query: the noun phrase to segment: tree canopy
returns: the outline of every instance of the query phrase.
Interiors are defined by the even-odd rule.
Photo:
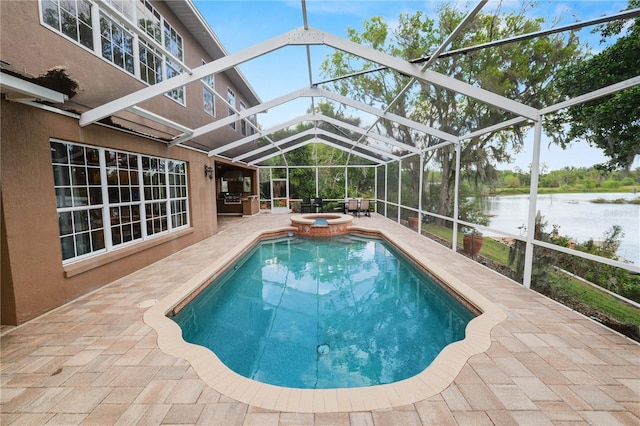
[[[564,147],[574,141],[585,140],[589,143],[602,149],[609,161],[601,166],[608,169],[629,168],[640,151],[640,87],[636,86],[611,95],[569,108],[553,117],[554,130],[552,134],[557,142]],[[559,74],[558,85],[563,94],[568,97],[575,97],[640,75],[640,17],[629,22],[614,21],[599,28],[604,42],[614,36],[623,35],[599,53],[588,57],[565,69]],[[640,8],[640,0],[630,0],[629,8]],[[569,128],[564,127],[564,123],[569,123]]]
[[[578,39],[572,32],[561,35],[548,36],[476,51],[472,53],[437,59],[431,66],[433,70],[534,107],[540,107],[556,103],[561,97],[551,77],[581,54]],[[390,111],[455,135],[463,135],[507,120],[513,116],[481,102],[424,82],[413,85],[409,90],[401,92],[410,79],[389,69],[375,72],[338,80],[333,83],[334,90],[368,104],[386,108],[396,96],[401,95]],[[440,45],[467,14],[448,4],[442,4],[435,19],[421,12],[400,15],[395,30],[379,16],[366,20],[362,32],[348,28],[348,38],[356,42],[407,60],[423,57]],[[467,141],[462,145],[461,162],[462,175],[471,181],[486,181],[496,178],[495,163],[507,161],[511,153],[522,146],[529,123],[522,123],[511,127],[508,131],[496,131]],[[531,3],[527,3],[518,13],[480,14],[454,39],[451,50],[541,30],[544,18],[528,18]],[[437,214],[450,214],[455,168],[455,148],[450,145],[430,152],[428,160],[439,164],[442,172],[440,185]],[[379,132],[407,144],[424,148],[444,142],[433,136],[417,132],[387,120],[380,120],[376,125]],[[342,52],[336,52],[328,57],[322,65],[323,74],[331,78],[339,77],[376,67]],[[403,186],[413,185],[411,192],[417,199],[420,169],[417,165],[417,156],[403,162],[403,169],[409,168],[414,172],[410,180],[403,179]]]

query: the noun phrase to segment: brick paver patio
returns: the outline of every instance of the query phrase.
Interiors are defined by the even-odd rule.
[[[469,359],[452,384],[441,393],[412,404],[382,410],[327,413],[274,412],[238,402],[215,391],[202,381],[187,362],[162,352],[156,344],[157,334],[143,320],[147,300],[160,299],[242,240],[246,233],[289,225],[288,216],[263,214],[249,218],[221,218],[219,234],[123,278],[19,327],[4,329],[1,339],[1,425],[65,424],[107,424],[314,425],[336,424],[369,425],[521,424],[530,425],[561,424],[640,425],[640,345],[427,239],[379,215],[354,219],[354,224],[399,233],[404,241],[416,250],[426,251],[467,284],[497,305],[507,314],[507,319],[491,331],[492,344],[488,350]]]

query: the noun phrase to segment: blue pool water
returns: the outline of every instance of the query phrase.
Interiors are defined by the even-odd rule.
[[[172,319],[182,327],[184,341],[208,347],[232,370],[241,375],[261,382],[293,388],[336,388],[368,386],[395,382],[414,376],[426,368],[446,345],[464,338],[465,326],[475,316],[433,281],[381,240],[349,235],[340,237],[316,239],[295,237],[264,241],[258,244],[242,259],[218,278]]]

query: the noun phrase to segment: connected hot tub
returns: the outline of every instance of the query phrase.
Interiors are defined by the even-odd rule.
[[[298,229],[294,232],[299,235],[310,236],[333,236],[347,233],[348,227],[352,225],[353,218],[351,215],[341,214],[313,213],[309,214],[294,215],[290,218],[292,226]]]

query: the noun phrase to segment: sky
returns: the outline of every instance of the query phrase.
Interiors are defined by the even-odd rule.
[[[233,53],[249,48],[258,43],[303,26],[301,0],[235,0],[231,1],[211,0],[193,0],[197,7],[228,52]],[[380,16],[393,27],[397,21],[400,13],[413,13],[419,10],[434,15],[443,1],[423,0],[306,0],[308,26],[343,37],[347,34],[347,27],[362,31],[364,21],[374,16]],[[309,87],[310,83],[305,47],[286,47],[243,64],[239,67],[263,102],[302,88]],[[616,13],[628,6],[626,1],[576,0],[539,0],[537,7],[529,13],[534,17],[545,17],[544,29]],[[591,148],[585,142],[573,144],[570,150],[564,151],[543,138],[541,161],[550,171],[568,166],[585,167],[604,162],[606,158],[599,149]],[[266,129],[290,119],[304,114],[310,106],[309,99],[301,99],[272,109],[267,113],[258,115],[258,122]],[[333,49],[312,45],[311,54],[312,82],[319,82],[325,78],[319,73],[319,65]],[[483,13],[508,12],[521,7],[521,1],[505,0],[490,0],[482,10]],[[527,171],[531,162],[532,135],[521,152],[517,154],[513,163],[500,168],[518,167]],[[599,36],[591,34],[592,27],[579,32],[580,40],[587,40],[593,51],[602,49]],[[467,10],[476,2],[452,1],[459,9]],[[640,162],[637,158],[635,166],[640,168]]]

